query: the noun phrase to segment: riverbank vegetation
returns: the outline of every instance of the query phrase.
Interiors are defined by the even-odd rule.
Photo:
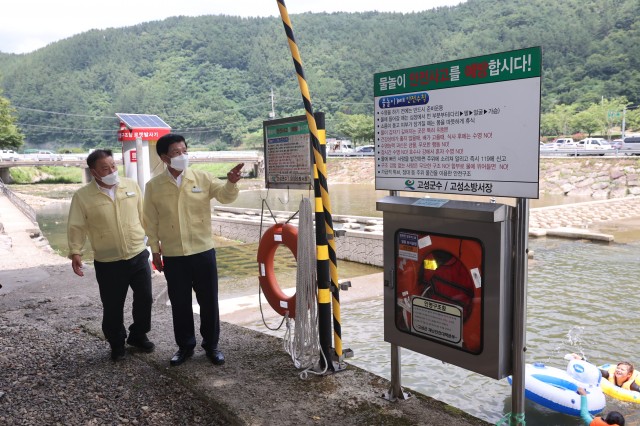
[[[14,167],[10,169],[10,174],[14,183],[19,184],[44,183],[49,183],[53,184],[58,183],[62,184],[73,183],[78,183],[82,182],[82,169],[75,167],[47,166],[39,167]]]
[[[190,142],[215,149],[234,149],[260,146],[262,124],[272,112],[277,118],[302,114],[304,110],[281,18],[243,18],[227,16],[205,16],[197,17],[177,17],[127,27],[93,30],[57,42],[25,55],[0,54],[0,87],[17,111],[17,123],[30,147],[115,147],[119,125],[115,112],[156,114],[167,121],[175,132],[183,133]],[[315,110],[326,112],[327,136],[351,138],[358,144],[366,142],[367,135],[349,134],[349,123],[365,118],[371,123],[373,112],[373,73],[535,46],[543,47],[542,111],[543,115],[544,134],[580,133],[598,135],[608,131],[582,113],[608,100],[616,104],[608,128],[621,126],[620,106],[627,108],[627,129],[640,127],[632,110],[640,101],[640,4],[637,0],[530,0],[469,0],[459,5],[412,13],[306,13],[291,16],[300,50]],[[576,123],[556,118],[561,114],[576,116]]]
[[[24,141],[24,135],[20,130],[16,124],[17,119],[16,110],[11,105],[9,100],[2,96],[2,90],[0,86],[0,148],[17,149],[21,147]]]
[[[41,166],[37,167],[14,167],[10,169],[10,174],[14,184],[29,184],[33,183],[52,184],[58,183],[62,184],[73,183],[81,183],[82,179],[83,169],[76,167],[50,166]],[[193,164],[189,166],[195,169],[204,170],[222,179],[226,179],[226,174],[236,164],[226,163],[205,163],[201,164]],[[120,175],[124,177],[124,167],[120,166],[119,171]]]

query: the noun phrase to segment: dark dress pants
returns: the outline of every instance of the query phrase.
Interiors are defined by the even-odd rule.
[[[185,349],[193,349],[196,343],[192,303],[192,289],[195,293],[200,309],[200,332],[203,339],[202,346],[205,350],[217,349],[220,330],[218,299],[218,281],[215,248],[194,255],[171,257],[163,256],[165,277],[167,281],[168,293],[172,308],[174,332],[175,339],[178,346]]]
[[[149,264],[149,252],[145,250],[131,259],[111,262],[104,262],[94,261],[94,265],[103,307],[103,314],[102,329],[105,336],[112,346],[124,345],[126,334],[123,311],[129,286],[133,292],[133,301],[132,312],[133,322],[129,328],[130,335],[141,336],[150,331],[151,321],[152,294],[151,289],[151,272]]]

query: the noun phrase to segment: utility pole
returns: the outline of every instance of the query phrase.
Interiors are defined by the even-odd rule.
[[[269,117],[272,119],[274,119],[276,115],[275,116],[274,101],[274,95],[273,88],[271,88],[271,95],[270,93],[271,101],[271,112],[269,113]]]

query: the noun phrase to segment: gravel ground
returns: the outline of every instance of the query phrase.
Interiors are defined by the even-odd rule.
[[[220,346],[227,359],[224,366],[213,366],[198,346],[192,359],[178,367],[169,367],[169,359],[175,350],[170,311],[160,300],[166,287],[163,275],[155,273],[153,281],[154,302],[150,338],[156,345],[155,351],[148,354],[129,349],[124,360],[114,363],[109,358],[109,346],[104,340],[100,329],[101,307],[93,269],[87,266],[83,279],[72,274],[69,260],[52,253],[39,240],[32,226],[5,197],[0,196],[0,320],[0,425],[117,425],[130,424],[153,425],[308,425],[432,425],[467,426],[488,424],[448,405],[416,393],[412,399],[398,403],[390,403],[380,397],[391,386],[387,380],[351,365],[338,373],[301,380],[288,354],[283,350],[282,340],[227,322],[222,322]],[[125,310],[125,318],[130,318],[130,297]]]
[[[76,277],[71,271],[70,262],[52,252],[33,227],[4,196],[0,195],[0,313],[0,425],[110,425],[129,424],[152,425],[229,425],[211,406],[211,402],[149,362],[150,354],[129,352],[125,360],[115,363],[110,360],[110,349],[100,330],[101,308],[96,282],[91,270],[85,278]],[[154,292],[161,292],[161,286],[154,284]],[[169,352],[173,346],[164,345]]]
[[[110,361],[104,342],[81,328],[60,329],[49,326],[43,318],[36,318],[36,323],[24,323],[30,319],[21,311],[2,315],[0,329],[0,363],[3,367],[0,371],[0,424],[14,425],[94,425],[117,424],[152,425],[221,425],[229,423],[216,419],[207,401],[203,401],[195,394],[166,375],[161,374],[141,359],[130,356],[126,362],[114,363]],[[35,315],[47,313],[47,302],[34,308]]]

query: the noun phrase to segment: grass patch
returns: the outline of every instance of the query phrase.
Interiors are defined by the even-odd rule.
[[[194,169],[207,171],[212,174],[212,175],[221,179],[226,179],[227,173],[238,163],[197,163],[195,164],[190,164],[189,167]]]
[[[36,167],[14,167],[10,169],[10,174],[14,183],[19,184],[48,183],[53,184],[82,183],[82,176],[84,169],[77,167],[51,166],[38,166]],[[191,168],[206,171],[219,178],[225,180],[228,173],[237,163],[197,163],[188,165]],[[124,167],[119,167],[119,174],[124,177]]]
[[[77,167],[51,166],[42,166],[40,167],[14,167],[10,169],[10,174],[13,181],[18,184],[45,183],[81,183],[83,170]]]
[[[13,167],[9,171],[11,178],[15,183],[24,184],[32,183],[33,174],[32,172],[32,168]]]

